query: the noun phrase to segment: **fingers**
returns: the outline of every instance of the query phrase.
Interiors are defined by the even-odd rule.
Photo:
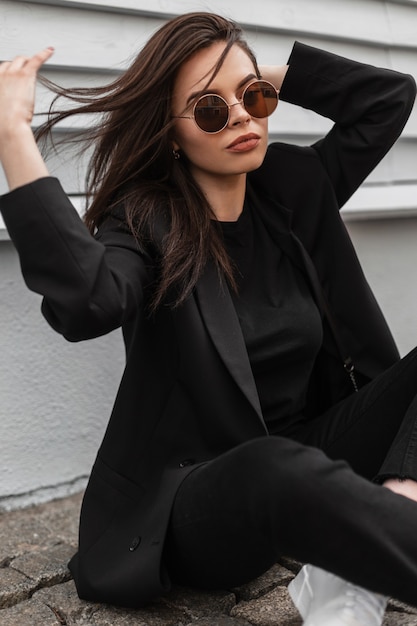
[[[12,61],[7,61],[2,63],[0,67],[0,69],[6,71],[10,69],[21,69],[26,64],[29,59],[29,57],[18,56]]]
[[[49,47],[39,52],[33,56],[27,61],[27,65],[36,71],[53,55],[54,51],[54,47]]]
[[[19,71],[24,68],[30,71],[37,72],[42,65],[51,57],[54,52],[54,48],[49,47],[42,50],[31,57],[20,55],[16,57],[11,61],[5,61],[0,64],[0,73]]]

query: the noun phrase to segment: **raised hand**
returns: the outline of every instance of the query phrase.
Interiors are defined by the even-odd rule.
[[[34,111],[36,79],[40,67],[53,55],[53,48],[47,48],[30,57],[19,56],[11,61],[6,61],[0,64],[0,161],[6,174],[10,189],[25,184],[48,174],[46,166],[37,148],[30,126]]]
[[[53,48],[47,48],[30,57],[19,56],[10,61],[6,61],[0,64],[0,138],[3,131],[11,130],[14,125],[25,124],[30,124],[33,116],[35,95],[36,76],[39,69],[53,54]]]

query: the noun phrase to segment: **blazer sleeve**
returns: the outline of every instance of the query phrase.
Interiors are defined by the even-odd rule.
[[[90,234],[56,178],[46,177],[14,190],[0,198],[0,209],[12,240],[18,252],[24,279],[29,288],[43,296],[42,312],[52,327],[71,341],[75,341],[92,338],[107,333],[123,324],[143,307],[143,295],[146,285],[152,278],[152,262],[142,251],[121,220],[113,219],[106,221],[95,237]]]
[[[411,112],[415,97],[416,85],[412,76],[358,62],[296,42],[289,59],[289,68],[280,93],[282,99],[311,110],[334,121],[334,125],[330,132],[313,146],[330,178],[340,207],[344,204],[388,151],[399,136]]]

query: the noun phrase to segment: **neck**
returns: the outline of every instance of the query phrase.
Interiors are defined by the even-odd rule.
[[[197,180],[215,215],[219,221],[236,221],[239,217],[243,209],[246,187],[246,174],[239,174],[232,176],[216,177],[214,181],[202,180],[199,176]]]

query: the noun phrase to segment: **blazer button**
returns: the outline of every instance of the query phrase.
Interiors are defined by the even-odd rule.
[[[129,549],[131,552],[135,551],[141,542],[141,537],[139,536],[137,536],[132,539]]]
[[[195,459],[188,458],[180,462],[179,465],[180,468],[184,468],[195,464]]]

